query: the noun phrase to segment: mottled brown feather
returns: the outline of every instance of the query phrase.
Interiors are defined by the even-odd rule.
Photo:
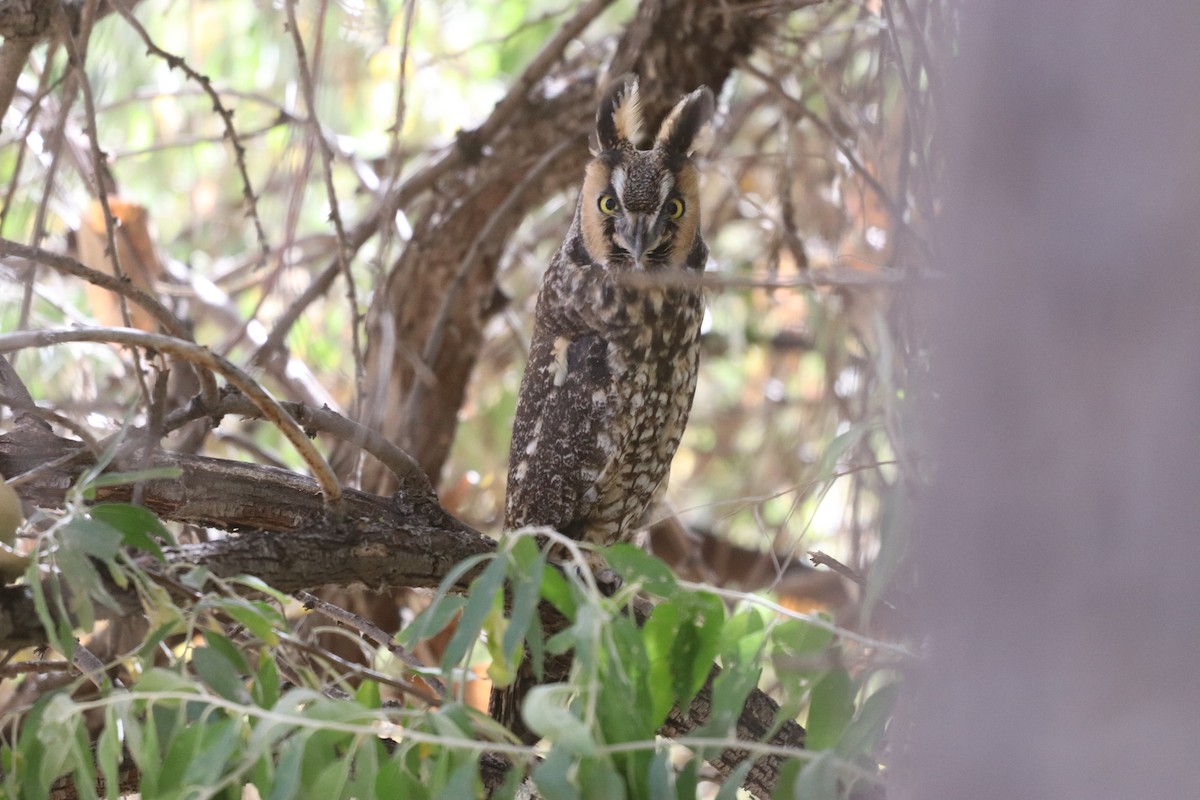
[[[587,168],[573,223],[546,273],[538,299],[530,354],[520,391],[511,445],[505,527],[510,530],[533,525],[549,526],[573,538],[603,545],[630,537],[643,513],[663,487],[687,419],[696,384],[703,299],[698,288],[636,288],[623,284],[620,274],[634,271],[703,270],[708,253],[700,234],[699,174],[689,157],[693,139],[713,112],[712,93],[703,87],[682,99],[661,127],[653,150],[638,150],[630,139],[640,131],[636,78],[615,85],[603,98],[597,118],[597,140],[602,148]],[[611,195],[618,211],[607,214],[598,203],[602,195]],[[676,220],[671,213],[675,199],[683,203],[683,213]],[[645,253],[628,252],[635,241],[642,241]]]

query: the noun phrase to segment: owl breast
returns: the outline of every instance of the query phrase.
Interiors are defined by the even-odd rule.
[[[608,545],[626,536],[665,485],[671,463],[686,425],[697,381],[702,301],[698,295],[680,293],[665,299],[662,293],[655,293],[643,299],[644,325],[629,342],[607,341],[607,356],[610,378],[607,392],[614,419],[622,420],[613,426],[624,439],[614,450],[594,486],[585,492],[584,505],[594,504],[581,537],[598,545]]]
[[[700,292],[677,289],[634,290],[607,285],[599,295],[591,295],[576,285],[561,286],[567,298],[559,297],[553,271],[540,294],[530,359],[523,379],[513,433],[505,527],[549,526],[573,538],[604,546],[629,536],[647,507],[663,488],[688,417],[697,380],[703,301]],[[575,329],[564,323],[563,304],[571,298],[596,301],[588,311],[613,324],[605,330]]]

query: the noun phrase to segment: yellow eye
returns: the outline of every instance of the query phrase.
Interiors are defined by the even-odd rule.
[[[619,207],[616,198],[609,194],[601,194],[598,200],[598,208],[603,214],[611,216],[617,214]]]
[[[669,217],[673,220],[677,220],[682,217],[685,211],[685,206],[682,200],[678,198],[673,198],[668,201],[666,207]]]

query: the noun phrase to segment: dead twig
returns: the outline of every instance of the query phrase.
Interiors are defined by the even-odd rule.
[[[364,637],[371,640],[375,645],[384,648],[401,662],[416,670],[424,670],[426,666],[395,642],[392,636],[367,619],[321,599],[306,591],[301,591],[295,595],[307,609],[315,611],[357,632]],[[439,698],[444,698],[446,693],[444,683],[430,675],[422,674],[422,679],[436,691]]]

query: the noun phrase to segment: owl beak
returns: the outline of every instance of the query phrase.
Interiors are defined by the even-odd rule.
[[[652,221],[648,215],[637,214],[629,216],[627,225],[622,232],[622,237],[631,256],[637,265],[641,267],[642,258],[647,250],[654,244],[651,232]]]

